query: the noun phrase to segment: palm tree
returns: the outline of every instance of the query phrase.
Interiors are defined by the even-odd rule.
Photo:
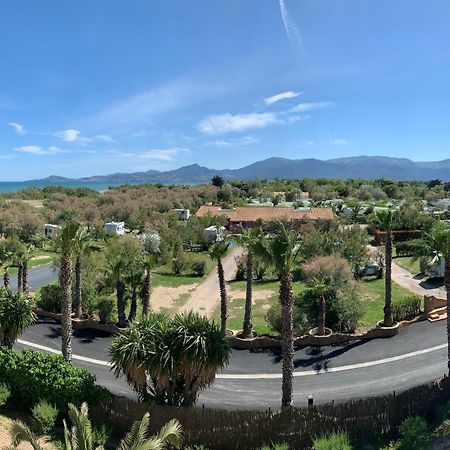
[[[219,284],[221,305],[221,329],[224,335],[226,334],[227,310],[227,293],[225,276],[222,261],[223,258],[227,252],[230,244],[226,242],[222,241],[218,242],[211,246],[209,253],[210,257],[217,262],[217,268]]]
[[[130,287],[130,308],[128,318],[128,322],[132,322],[135,320],[137,312],[137,302],[138,294],[139,290],[143,287],[143,281],[146,276],[145,268],[143,264],[142,258],[138,257],[132,264],[128,266],[127,271],[125,278],[126,285]]]
[[[163,450],[169,445],[175,448],[180,448],[182,441],[182,435],[181,424],[176,420],[172,420],[165,424],[155,436],[149,436],[149,428],[150,416],[148,411],[140,421],[134,423],[130,431],[120,442],[116,450]],[[102,450],[102,446],[94,447],[93,427],[88,415],[88,406],[84,402],[78,410],[73,404],[69,404],[69,418],[72,426],[69,428],[65,420],[63,421],[64,427],[64,442],[61,446],[63,450]],[[23,442],[29,443],[34,450],[42,450],[52,448],[44,439],[42,446],[38,437],[31,431],[27,425],[19,421],[14,421],[10,429],[10,435],[12,440],[13,448],[17,448]]]
[[[141,400],[157,403],[181,406],[192,406],[196,401],[201,390],[206,388],[214,381],[217,371],[227,365],[230,357],[230,348],[222,332],[216,324],[197,314],[191,312],[186,314],[178,314],[172,320],[163,314],[151,313],[121,332],[113,341],[110,347],[111,362],[117,376],[124,374],[128,381],[139,394]]]
[[[325,336],[326,320],[326,296],[330,288],[330,280],[326,279],[320,279],[314,278],[311,283],[314,294],[318,297],[319,316],[318,327],[317,331],[319,336]]]
[[[33,302],[20,292],[13,294],[8,288],[0,288],[0,347],[12,348],[18,337],[36,320],[36,316],[34,312],[34,306]]]
[[[155,257],[152,255],[145,255],[143,261],[143,267],[145,271],[142,299],[142,313],[144,316],[148,314],[150,310],[150,305],[152,289],[152,270],[156,263]]]
[[[261,240],[254,247],[255,255],[259,256],[267,265],[274,267],[280,277],[280,285],[279,296],[281,307],[281,313],[282,325],[281,329],[282,361],[282,408],[287,408],[292,406],[293,398],[293,358],[294,354],[293,343],[294,338],[293,333],[293,303],[292,272],[295,266],[300,250],[300,244],[297,236],[294,232],[286,230],[285,226],[280,223],[278,233],[274,238],[270,239]]]
[[[242,337],[247,338],[252,335],[252,319],[251,321],[252,304],[253,270],[254,255],[253,248],[262,237],[261,231],[258,229],[247,229],[242,232],[239,242],[245,247],[247,252],[246,283],[246,291],[245,310],[244,315]]]
[[[2,268],[3,272],[3,284],[5,288],[9,289],[10,286],[9,267],[11,263],[11,257],[12,255],[6,241],[0,243],[0,267]]]
[[[426,234],[422,240],[417,243],[418,255],[414,257],[416,259],[422,256],[436,257],[438,255],[443,258],[445,262],[444,279],[444,284],[446,292],[447,302],[447,341],[450,344],[450,224],[439,220],[434,226],[430,232]],[[450,346],[449,344],[448,351],[448,367],[450,372]]]
[[[82,259],[94,251],[100,250],[101,247],[95,242],[90,233],[88,227],[84,226],[80,226],[77,231],[74,242],[75,250],[74,248],[75,264],[75,300],[74,309],[76,318],[81,318],[83,314],[82,299]]]
[[[76,253],[76,239],[78,231],[80,227],[79,223],[71,222],[63,228],[60,238],[60,242],[61,254],[59,279],[62,293],[61,316],[61,326],[62,348],[62,352],[65,360],[70,363],[72,359],[72,288],[73,264],[72,260]]]
[[[33,254],[34,247],[31,245],[24,245],[22,249],[21,257],[22,281],[21,286],[22,284],[22,292],[27,293],[28,293],[29,289],[28,282],[28,263],[31,258],[32,258]]]
[[[383,326],[388,327],[393,326],[392,303],[392,282],[391,278],[392,274],[392,264],[393,242],[393,231],[397,218],[396,212],[389,210],[383,210],[376,213],[376,223],[380,229],[385,232],[385,296],[384,315]]]

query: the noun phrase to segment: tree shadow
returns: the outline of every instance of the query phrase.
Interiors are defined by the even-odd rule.
[[[425,280],[418,284],[423,288],[429,290],[433,289],[437,289],[443,287],[443,278],[428,278]]]

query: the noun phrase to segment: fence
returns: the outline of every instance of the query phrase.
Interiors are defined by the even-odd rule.
[[[398,394],[387,395],[343,403],[314,406],[305,409],[295,408],[285,411],[231,411],[202,408],[189,409],[141,404],[128,399],[115,397],[112,402],[92,408],[92,418],[101,423],[107,423],[119,436],[123,436],[129,429],[133,421],[139,420],[147,410],[151,414],[151,433],[156,432],[164,423],[174,418],[178,419],[182,425],[185,438],[187,444],[202,444],[207,448],[221,450],[244,449],[256,449],[267,443],[284,441],[290,444],[290,448],[300,449],[309,448],[314,437],[338,430],[348,431],[354,439],[365,441],[377,436],[395,433],[403,420],[408,416],[417,415],[432,417],[438,407],[450,399],[450,383],[447,377],[430,384],[419,386]]]

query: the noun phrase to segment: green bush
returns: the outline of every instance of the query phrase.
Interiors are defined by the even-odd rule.
[[[54,405],[61,411],[66,411],[68,402],[79,406],[84,400],[93,405],[108,397],[108,390],[95,385],[95,377],[85,369],[77,368],[68,363],[59,355],[48,354],[27,350],[20,352],[12,350],[1,350],[0,355],[0,381],[8,384],[11,391],[11,398],[21,409],[27,409],[31,407],[36,399],[45,400]]]
[[[421,303],[422,301],[420,297],[415,295],[411,295],[402,299],[393,301],[392,304],[392,310],[393,318],[395,322],[412,319],[420,314]]]
[[[4,383],[0,383],[0,407],[6,404],[11,394],[9,387],[5,384]]]
[[[270,326],[272,330],[278,333],[281,333],[282,320],[281,317],[281,306],[278,302],[268,309],[266,313],[266,321]],[[304,334],[309,328],[309,324],[307,320],[306,316],[302,310],[298,308],[294,308],[293,313],[294,332],[299,335]]]
[[[237,281],[241,281],[246,280],[247,263],[246,256],[247,255],[243,255],[235,257],[236,267],[236,271],[235,280]]]
[[[180,275],[188,270],[191,265],[190,257],[184,252],[179,252],[174,258],[172,264],[172,269],[174,274],[176,275]]]
[[[61,297],[62,299],[61,288],[59,283],[51,283],[41,288],[39,297],[37,302],[37,306],[42,309],[46,311],[57,313],[61,313]]]
[[[50,433],[53,429],[58,415],[58,409],[47,401],[43,400],[38,403],[32,408],[33,427],[37,433],[42,434],[46,434]]]
[[[426,422],[422,417],[409,417],[404,421],[400,427],[400,432],[402,436],[399,442],[398,450],[424,450],[429,449],[431,439]]]
[[[206,261],[194,261],[191,266],[192,273],[197,276],[202,277],[206,274],[206,272],[207,266]]]
[[[284,443],[275,443],[277,444],[272,444],[268,446],[266,445],[260,448],[260,450],[289,450],[289,448],[288,444]]]
[[[412,242],[405,241],[403,242],[397,242],[395,245],[396,255],[400,257],[414,256],[417,252],[417,245]]]
[[[106,443],[110,437],[111,431],[107,426],[103,424],[101,427],[97,428],[93,428],[92,439],[94,447],[95,448],[101,447],[104,448]]]
[[[117,309],[116,302],[112,299],[108,297],[104,297],[97,301],[96,309],[98,313],[99,319],[102,324],[111,323],[115,322],[117,315]]]
[[[345,433],[332,433],[332,434],[315,439],[313,445],[314,450],[353,450],[349,440],[349,436]]]

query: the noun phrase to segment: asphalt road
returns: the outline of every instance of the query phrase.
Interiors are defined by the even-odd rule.
[[[52,264],[47,264],[29,270],[28,277],[28,284],[31,291],[35,290],[57,279],[57,272]],[[10,286],[14,292],[17,288],[17,275],[15,274],[10,276]],[[3,286],[3,277],[1,277],[0,286]]]
[[[394,338],[354,342],[324,347],[307,347],[296,350],[295,357],[294,399],[296,405],[305,405],[310,394],[316,403],[346,400],[403,390],[416,385],[431,381],[443,375],[447,370],[446,325],[445,320],[436,323],[422,322],[406,327]],[[281,395],[281,364],[279,351],[271,350],[248,351],[244,350],[233,350],[230,364],[217,378],[213,385],[200,394],[199,404],[212,407],[233,409],[242,408],[279,408]],[[136,396],[123,378],[117,379],[108,364],[108,347],[113,337],[99,331],[91,330],[75,330],[73,344],[74,364],[88,369],[96,376],[99,383],[115,393],[132,397]],[[60,325],[51,320],[40,320],[23,334],[17,348],[40,346],[40,350],[58,352],[60,348]],[[30,285],[35,289],[55,279],[56,275],[49,265],[30,270]]]

